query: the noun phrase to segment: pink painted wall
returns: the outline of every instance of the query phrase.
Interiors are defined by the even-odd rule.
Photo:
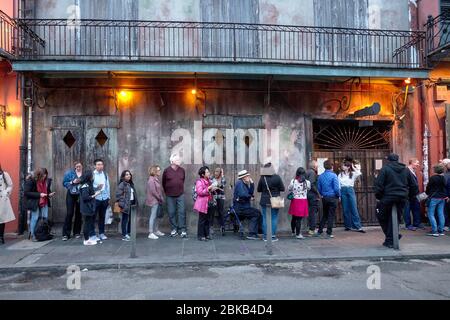
[[[7,117],[7,125],[6,129],[0,128],[0,160],[3,170],[7,171],[11,176],[14,186],[12,197],[12,204],[15,215],[18,217],[19,179],[19,166],[20,158],[19,149],[21,137],[21,114],[20,101],[16,99],[16,74],[11,71],[11,64],[4,60],[0,62],[0,105],[6,105],[11,116]],[[0,10],[13,17],[13,0],[2,0],[0,3]],[[14,221],[6,225],[6,232],[16,232],[18,228],[18,218]]]

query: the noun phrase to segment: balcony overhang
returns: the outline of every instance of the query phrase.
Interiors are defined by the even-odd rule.
[[[428,78],[429,70],[423,69],[411,69],[355,67],[302,65],[284,64],[240,63],[177,62],[140,62],[134,61],[118,62],[60,61],[13,61],[13,70],[17,72],[31,72],[51,74],[55,76],[68,77],[79,75],[85,77],[111,72],[141,73],[170,76],[189,75],[195,73],[201,74],[231,76],[242,78],[260,78],[270,75],[279,78],[294,79],[300,77],[329,77],[333,78],[348,77],[395,79],[413,78],[422,79]]]

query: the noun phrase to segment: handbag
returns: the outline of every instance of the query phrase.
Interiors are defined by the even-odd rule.
[[[291,192],[287,195],[287,199],[289,200],[293,200],[294,198],[294,194],[295,193]]]
[[[118,202],[116,202],[115,201],[114,206],[113,212],[116,213],[121,213],[121,209]]]
[[[266,177],[264,177],[265,183],[270,196],[270,201],[272,209],[273,208],[284,208],[284,198],[283,198],[279,196],[273,197],[270,191],[270,189],[267,183]]]

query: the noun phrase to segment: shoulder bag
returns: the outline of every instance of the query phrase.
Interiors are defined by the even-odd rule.
[[[266,177],[264,177],[265,183],[270,196],[270,201],[272,209],[273,208],[283,208],[284,206],[284,198],[280,197],[281,196],[274,197],[273,198],[269,187],[267,183]]]

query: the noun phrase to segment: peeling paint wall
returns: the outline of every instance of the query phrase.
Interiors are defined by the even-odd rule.
[[[324,0],[285,0],[281,1],[273,0],[250,0],[246,1],[224,0],[98,0],[27,0],[27,7],[34,10],[33,16],[37,18],[67,18],[74,15],[74,6],[79,6],[80,18],[93,19],[132,19],[166,21],[194,21],[231,22],[318,26],[355,27],[360,28],[408,30],[410,26],[409,8],[410,0],[385,1],[381,0],[350,0],[346,1]]]
[[[207,92],[206,119],[202,116],[204,109],[203,101],[196,102],[189,90],[192,86],[192,80],[145,80],[133,79],[121,80],[119,84],[126,84],[133,87],[164,88],[157,90],[151,89],[130,91],[131,100],[119,104],[119,109],[116,113],[111,90],[99,88],[110,84],[101,80],[43,80],[38,94],[47,95],[47,104],[44,109],[34,109],[34,165],[49,168],[51,177],[55,174],[54,165],[54,133],[51,129],[55,116],[117,116],[120,122],[117,131],[117,164],[106,163],[112,177],[116,177],[123,169],[131,169],[138,189],[140,203],[144,204],[148,166],[158,164],[165,168],[169,163],[170,150],[184,140],[170,141],[177,129],[185,133],[183,139],[189,136],[195,138],[194,121],[201,121],[205,126],[203,135],[209,127],[223,131],[227,128],[213,125],[218,119],[234,121],[234,129],[253,127],[258,123],[253,120],[260,117],[262,126],[254,128],[280,129],[279,172],[287,185],[298,166],[305,166],[308,162],[312,146],[306,142],[311,140],[311,118],[331,119],[347,116],[342,112],[338,112],[337,100],[349,95],[349,86],[341,83],[274,82],[269,105],[267,105],[267,83],[263,81],[227,80],[199,80],[198,86]],[[390,103],[393,94],[400,89],[392,84],[364,84],[354,88],[348,112],[353,112],[376,101],[380,102],[383,108],[380,116],[372,119],[384,119],[393,112]],[[197,177],[197,171],[201,163],[185,164],[187,175],[185,187],[189,231],[196,231],[197,216],[192,211],[191,189]],[[233,186],[237,171],[247,168],[253,173],[254,180],[258,181],[262,158],[255,164],[249,164],[250,159],[246,157],[245,164],[224,164],[226,178]],[[142,205],[139,226],[144,231],[147,224],[148,210]],[[280,216],[280,230],[289,230],[288,217],[285,208]],[[62,221],[65,211],[64,207],[56,207],[52,209],[57,221]],[[60,89],[67,86],[96,85],[98,89]],[[410,137],[401,143],[403,149],[413,148],[415,139]],[[200,156],[190,149],[190,158],[193,163]],[[233,191],[229,187],[226,192],[229,205]],[[58,182],[57,189],[59,195],[63,195],[64,191]],[[168,223],[166,215],[163,225],[167,228]],[[216,164],[205,162],[214,169]],[[54,177],[59,182],[63,177]],[[93,166],[87,162],[86,167]]]

